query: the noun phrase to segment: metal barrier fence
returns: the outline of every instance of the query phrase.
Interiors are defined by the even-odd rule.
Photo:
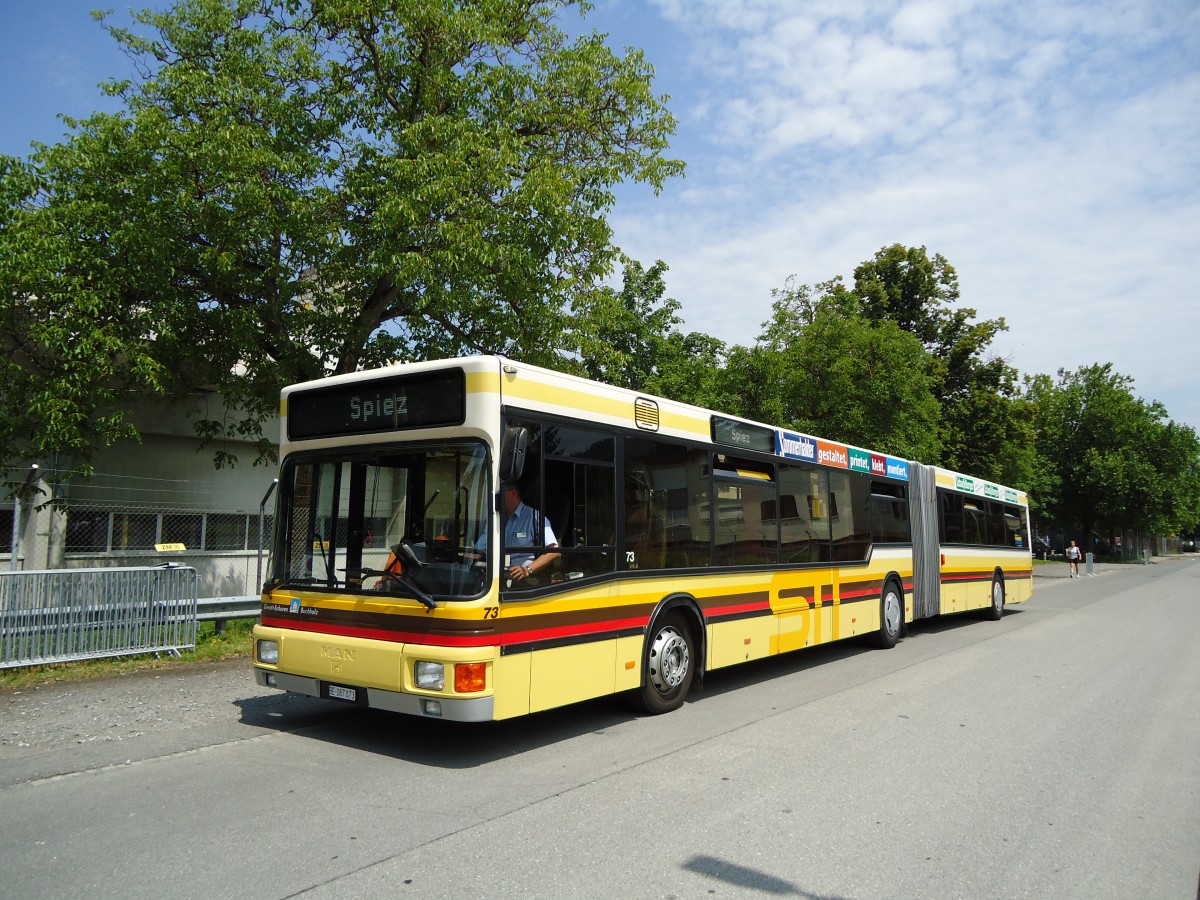
[[[154,652],[178,653],[181,649],[192,649],[196,645],[198,576],[192,567],[141,567],[0,572],[0,668]]]
[[[197,602],[197,619],[202,622],[207,621],[215,622],[217,631],[224,631],[226,623],[231,620],[250,618],[258,618],[261,614],[262,597],[258,596],[232,596],[223,597],[200,598]]]

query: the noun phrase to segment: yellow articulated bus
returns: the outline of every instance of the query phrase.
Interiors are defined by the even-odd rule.
[[[624,691],[652,713],[674,710],[710,670],[858,635],[891,648],[914,619],[975,609],[991,620],[1032,594],[1027,497],[1019,491],[936,468],[511,361],[483,356],[391,367],[292,386],[283,390],[281,464],[273,542],[260,623],[254,630],[254,669],[258,684],[344,702],[463,722],[503,719]]]

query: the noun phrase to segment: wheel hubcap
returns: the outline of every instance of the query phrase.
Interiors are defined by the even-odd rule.
[[[884,626],[889,635],[899,634],[901,616],[901,609],[898,595],[893,591],[888,591],[884,597],[883,610]]]
[[[662,693],[668,693],[676,689],[683,683],[690,665],[690,655],[687,643],[683,636],[673,627],[668,627],[661,630],[656,636],[649,653],[649,670],[651,681],[657,690]]]

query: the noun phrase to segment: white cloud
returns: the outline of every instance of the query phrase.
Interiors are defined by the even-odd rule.
[[[890,31],[899,40],[911,45],[936,44],[944,40],[953,27],[955,11],[950,4],[933,0],[917,0],[904,4],[890,20]]]
[[[688,327],[749,344],[769,314],[770,292],[792,274],[809,283],[844,275],[887,243],[923,245],[946,256],[959,272],[964,302],[989,319],[1004,315],[1013,329],[996,343],[1023,372],[1048,372],[1104,360],[1135,379],[1144,396],[1164,399],[1173,416],[1200,428],[1200,400],[1180,387],[1193,369],[1200,308],[1191,272],[1200,249],[1200,12],[1190,4],[1018,4],[1014,2],[792,3],[660,2],[680,47],[685,115],[676,151],[690,162],[689,179],[657,202],[620,207],[615,220],[619,239],[636,258],[668,262],[670,293],[683,303]]]

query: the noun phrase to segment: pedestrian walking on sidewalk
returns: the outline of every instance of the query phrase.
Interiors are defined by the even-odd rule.
[[[1081,551],[1073,539],[1066,549],[1065,554],[1069,567],[1069,577],[1073,578],[1079,576],[1079,562],[1082,556]]]

